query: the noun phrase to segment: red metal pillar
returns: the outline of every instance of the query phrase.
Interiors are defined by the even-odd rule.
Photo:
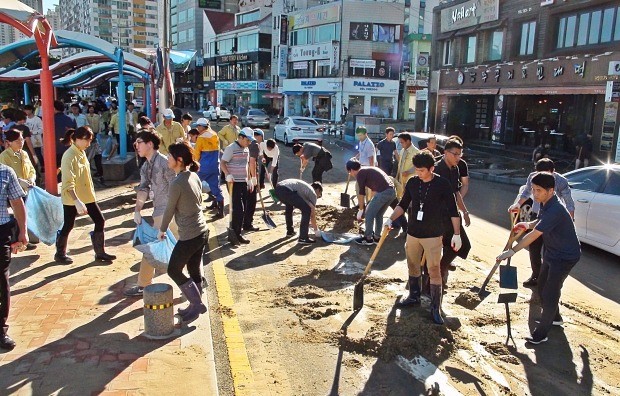
[[[42,107],[42,120],[44,133],[43,138],[45,173],[45,187],[48,192],[55,195],[58,193],[57,168],[61,164],[56,164],[56,144],[54,114],[54,93],[52,73],[49,67],[49,58],[47,53],[41,53],[41,62],[42,66],[40,79],[40,83]]]

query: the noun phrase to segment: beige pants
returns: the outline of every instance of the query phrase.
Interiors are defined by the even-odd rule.
[[[424,238],[417,238],[407,234],[406,246],[405,244],[409,276],[417,277],[421,276],[421,264],[422,254],[425,253],[426,263],[430,277],[430,283],[434,285],[442,285],[442,280],[440,268],[440,264],[442,248],[442,237]]]
[[[148,262],[144,256],[141,261],[140,266],[138,277],[137,286],[144,287],[152,283],[152,278],[153,280],[155,270],[153,266]],[[168,226],[174,236],[178,239],[178,228],[174,219],[174,217]],[[160,228],[163,216],[153,216],[153,227],[158,230]]]

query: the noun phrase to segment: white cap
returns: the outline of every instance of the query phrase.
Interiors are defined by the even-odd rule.
[[[210,122],[205,118],[200,118],[196,121],[195,125],[198,126],[208,127],[210,124]]]
[[[248,127],[244,127],[243,130],[242,128],[239,135],[247,138],[251,141],[253,141],[255,140],[254,135],[254,131],[252,128]]]
[[[165,109],[163,113],[163,117],[168,119],[173,118],[174,118],[174,111],[173,113],[172,109],[168,108],[169,109]]]

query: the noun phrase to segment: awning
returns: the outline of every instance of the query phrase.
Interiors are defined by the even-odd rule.
[[[279,98],[283,98],[283,94],[279,93],[267,93],[261,96],[264,98],[273,99]]]
[[[501,88],[500,92],[504,95],[574,95],[605,94],[606,87],[602,85],[600,86],[588,86],[544,87],[516,88]]]
[[[439,95],[497,95],[500,89],[498,88],[482,88],[478,89],[439,89]]]

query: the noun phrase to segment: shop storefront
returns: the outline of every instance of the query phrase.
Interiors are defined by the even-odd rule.
[[[236,114],[241,113],[250,106],[257,107],[265,107],[271,104],[270,99],[263,97],[271,90],[271,83],[267,80],[257,81],[215,81],[215,87],[217,94],[217,103],[227,106]]]
[[[395,80],[364,79],[358,78],[345,78],[343,94],[345,103],[349,110],[349,114],[368,114],[380,118],[387,118],[396,119],[397,115],[396,110],[398,101],[399,81]]]
[[[570,59],[551,59],[522,65],[516,62],[494,67],[473,67],[463,70],[434,72],[434,77],[439,80],[438,99],[435,104],[435,130],[442,134],[458,134],[468,139],[488,141],[498,144],[534,147],[540,144],[549,144],[552,149],[572,153],[578,141],[586,134],[592,134],[595,150],[605,156],[611,152],[618,129],[618,111],[611,115],[606,106],[605,95],[607,81],[619,80],[620,76],[613,73],[617,60],[597,58],[573,57]],[[613,129],[609,130],[610,121],[604,121],[604,113],[613,123]]]
[[[340,115],[337,105],[339,101],[338,95],[340,94],[341,79],[287,79],[283,81],[284,105],[284,116],[309,116],[333,120],[337,119]]]

